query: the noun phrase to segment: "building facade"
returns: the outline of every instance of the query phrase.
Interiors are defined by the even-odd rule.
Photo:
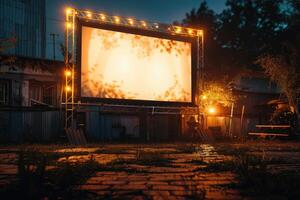
[[[36,58],[45,58],[46,42],[46,19],[45,4],[45,0],[0,0],[0,39],[4,39],[14,37],[16,40],[14,47],[6,49],[3,53],[7,55],[12,55],[29,57]]]

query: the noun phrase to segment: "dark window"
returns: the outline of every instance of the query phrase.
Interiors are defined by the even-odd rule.
[[[39,105],[41,104],[46,105],[44,104],[51,105],[55,105],[56,103],[56,89],[55,87],[56,85],[52,83],[33,82],[31,82],[30,85],[29,93],[30,95],[30,99],[31,105]]]
[[[42,86],[37,84],[30,84],[29,94],[30,100],[30,101],[39,102],[41,103],[42,101]]]
[[[55,90],[54,86],[47,86],[49,87],[45,87],[43,90],[43,102],[49,105],[54,105],[55,103]]]
[[[0,105],[8,105],[9,99],[9,81],[4,80],[0,80]]]

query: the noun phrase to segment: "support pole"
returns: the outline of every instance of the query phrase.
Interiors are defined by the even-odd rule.
[[[232,101],[231,108],[230,120],[229,125],[229,130],[228,134],[231,138],[232,136],[232,129],[231,131],[232,127],[232,123],[233,113],[234,108],[234,104]]]
[[[64,103],[65,107],[65,129],[71,128],[75,128],[74,117],[74,88],[75,90],[74,84],[75,74],[74,76],[75,70],[75,46],[75,24],[76,10],[74,9],[68,9],[66,12],[66,21],[65,42],[65,67],[65,99]]]
[[[240,131],[241,135],[243,135],[243,121],[245,109],[245,105],[243,105],[242,108],[241,116],[240,121],[240,126],[241,130]]]

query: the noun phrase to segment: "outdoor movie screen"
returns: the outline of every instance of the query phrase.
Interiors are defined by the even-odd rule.
[[[89,97],[94,98],[156,101],[173,102],[192,102],[192,64],[191,58],[192,44],[188,42],[173,40],[147,36],[90,27],[86,26],[82,26],[81,39],[81,97]]]

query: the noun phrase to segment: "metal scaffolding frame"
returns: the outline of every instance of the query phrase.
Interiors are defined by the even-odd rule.
[[[66,11],[66,19],[65,40],[65,74],[65,103],[64,101],[65,109],[65,129],[70,128],[74,128],[75,125],[74,120],[74,112],[75,108],[74,101],[74,96],[75,74],[76,57],[75,50],[75,23],[76,13],[75,9],[68,8]]]
[[[131,18],[111,15],[84,10],[80,10],[72,8],[67,8],[66,13],[65,47],[65,98],[62,103],[65,107],[65,129],[70,128],[75,128],[76,124],[74,118],[75,108],[82,110],[82,106],[92,105],[78,102],[75,102],[75,79],[76,73],[75,69],[76,65],[76,34],[75,32],[77,19],[103,24],[108,24],[126,27],[134,27],[143,30],[147,30],[175,35],[180,35],[190,37],[197,39],[197,55],[196,80],[201,80],[196,82],[196,103],[199,103],[199,95],[203,86],[204,53],[204,34],[203,30],[179,26],[146,21],[144,20],[139,20]],[[195,108],[189,107],[168,108],[159,106],[134,106],[134,110],[138,108],[151,110],[147,113],[158,114],[179,114],[187,113],[195,114]],[[126,110],[130,110],[132,106],[122,105],[96,104],[92,104],[101,107],[101,110],[113,111],[115,109],[120,110],[120,106]],[[196,111],[199,116],[200,112],[197,107]]]

